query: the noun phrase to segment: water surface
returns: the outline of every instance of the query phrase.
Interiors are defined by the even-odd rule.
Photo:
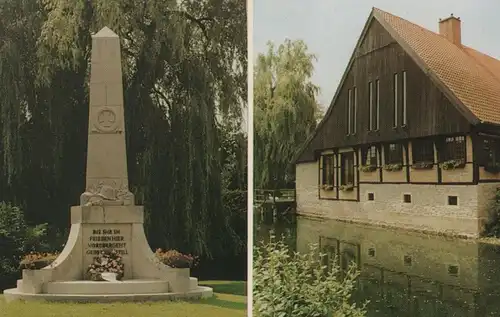
[[[331,256],[337,255],[342,266],[346,266],[350,261],[355,261],[362,271],[355,296],[357,300],[370,299],[368,316],[373,317],[391,316],[416,317],[472,316],[476,317],[491,316],[500,316],[500,246],[481,243],[473,240],[461,240],[432,235],[360,225],[328,220],[320,220],[297,217],[264,217],[256,212],[255,235],[256,242],[268,240],[271,231],[278,236],[284,235],[287,243],[292,249],[300,252],[307,251],[309,243],[317,243],[323,252]]]

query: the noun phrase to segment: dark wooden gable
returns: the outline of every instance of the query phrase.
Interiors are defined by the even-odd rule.
[[[468,132],[472,126],[434,83],[374,17],[369,24],[364,37],[355,51],[353,60],[337,93],[324,121],[319,126],[313,137],[300,156],[297,162],[315,160],[316,153],[323,149],[338,148],[370,143],[384,142],[403,139],[462,132]],[[394,92],[393,94],[394,73],[399,73],[399,99],[402,98],[402,87],[401,74],[405,70],[407,74],[407,114],[408,122],[406,127],[401,127],[400,122],[397,128],[393,127]],[[368,131],[369,119],[369,82],[378,79],[380,84],[380,126],[378,131]],[[356,134],[347,136],[347,126],[348,90],[357,87],[357,114]],[[399,113],[401,113],[402,102],[399,102]]]

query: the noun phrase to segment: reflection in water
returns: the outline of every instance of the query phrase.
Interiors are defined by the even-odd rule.
[[[355,299],[370,299],[368,316],[432,317],[455,316],[500,316],[500,246],[490,245],[468,240],[460,240],[409,232],[351,224],[327,220],[315,220],[303,218],[267,218],[256,215],[256,239],[265,242],[271,232],[277,236],[284,235],[288,245],[299,252],[307,250],[309,243],[319,243],[321,250],[331,257],[337,256],[343,269],[347,268],[352,260],[361,268],[361,275]]]

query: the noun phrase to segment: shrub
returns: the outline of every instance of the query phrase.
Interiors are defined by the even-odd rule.
[[[186,255],[181,253],[176,250],[163,251],[162,249],[157,249],[155,253],[162,263],[173,268],[192,268],[197,265],[197,257],[192,256],[190,255]]]
[[[302,317],[334,317],[347,316],[360,317],[366,314],[366,303],[361,307],[350,303],[351,296],[359,273],[354,265],[350,266],[347,271],[342,274],[336,259],[331,259],[327,265],[323,265],[323,260],[326,255],[318,252],[317,245],[312,244],[308,253],[291,252],[281,239],[276,242],[273,238],[262,248],[256,248],[255,252],[253,284],[254,304],[254,316],[263,317],[287,316]]]
[[[23,256],[31,251],[47,248],[44,242],[46,235],[47,224],[31,227],[26,224],[23,211],[20,208],[0,201],[0,287],[8,286],[2,284],[12,283],[19,275],[19,269],[20,261]]]
[[[484,235],[490,237],[500,237],[500,188],[496,189],[495,199],[492,201],[490,209],[490,220],[485,225],[484,231]]]

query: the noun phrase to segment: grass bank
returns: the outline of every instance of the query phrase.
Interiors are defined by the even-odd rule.
[[[246,298],[245,294],[246,286],[246,282],[234,281],[203,281],[199,285],[209,286],[214,288],[215,295],[213,298],[189,302],[167,302],[133,303],[93,304],[60,303],[38,302],[13,302],[7,305],[0,294],[0,317],[8,316],[13,317],[21,316],[26,317],[49,317],[60,316],[83,317],[93,316],[112,317],[141,317],[145,316],[152,317],[190,317],[194,316],[213,317],[241,317],[246,316]]]

